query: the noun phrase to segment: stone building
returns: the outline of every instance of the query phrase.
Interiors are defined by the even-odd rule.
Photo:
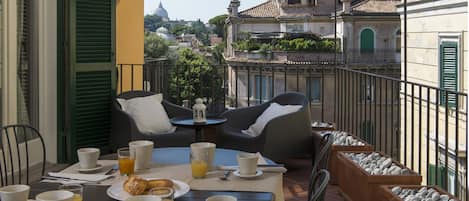
[[[427,117],[431,123],[419,125],[418,120],[418,114],[414,119],[409,112],[401,124],[420,126],[424,132],[416,134],[414,147],[418,147],[417,135],[422,140],[422,147],[429,145],[429,160],[422,160],[423,165],[428,162],[429,169],[422,169],[422,175],[429,175],[429,184],[436,184],[448,189],[450,193],[457,195],[465,195],[467,191],[467,157],[465,153],[467,146],[467,96],[453,92],[465,93],[468,89],[467,74],[468,70],[467,45],[468,29],[467,25],[468,13],[467,1],[461,0],[441,0],[433,1],[415,0],[409,2],[407,8],[408,12],[407,21],[407,36],[408,40],[407,49],[407,60],[402,62],[402,80],[406,79],[410,82],[433,87],[429,92],[424,88],[421,96],[415,99],[401,97],[402,109],[406,104],[407,108],[419,106],[417,100],[422,99],[423,115]],[[402,138],[407,138],[409,143],[411,139],[412,127],[402,127],[408,135],[403,134]],[[417,87],[413,89],[409,84],[406,89],[408,94],[413,91],[415,95],[420,93]],[[413,157],[408,152],[406,161],[416,167],[420,164],[416,161],[412,162],[409,158]],[[449,90],[448,97],[445,91],[434,90],[438,88]],[[399,6],[399,11],[403,12],[403,7]],[[458,160],[460,165],[456,165],[455,160]],[[400,17],[404,22],[404,14]],[[404,69],[405,62],[408,68]],[[448,147],[447,151],[442,147]],[[424,176],[424,182],[428,179]],[[446,162],[449,167],[445,168]],[[447,177],[449,182],[445,183]],[[406,90],[402,87],[401,91]]]
[[[237,105],[244,106],[258,104],[286,91],[298,91],[304,93],[310,100],[313,120],[334,121],[334,113],[335,73],[331,70],[334,64],[363,70],[394,77],[400,77],[400,20],[396,5],[401,2],[397,0],[375,0],[353,1],[345,0],[334,5],[334,1],[326,0],[270,0],[243,11],[238,10],[241,2],[237,0],[232,0],[228,8],[229,16],[226,22],[227,26],[227,46],[225,54],[228,65],[228,86],[233,106]],[[287,34],[313,34],[322,38],[337,39],[338,49],[337,54],[330,52],[298,52],[273,50],[267,54],[257,51],[240,51],[235,49],[234,45],[245,33],[249,33],[250,37],[263,40],[274,39],[282,39]],[[371,98],[372,90],[376,87],[367,81],[362,87],[365,100],[367,96],[372,101],[383,101]],[[384,89],[384,93],[390,93],[391,89]],[[335,14],[337,14],[337,26],[335,22]],[[333,36],[336,28],[337,35]]]

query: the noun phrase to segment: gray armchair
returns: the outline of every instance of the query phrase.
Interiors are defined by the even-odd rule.
[[[274,98],[269,102],[256,106],[231,110],[224,113],[221,115],[229,120],[218,129],[218,141],[219,147],[240,150],[250,152],[260,152],[264,155],[274,160],[282,160],[298,154],[310,154],[312,136],[309,103],[306,97],[299,93],[285,93]],[[299,111],[272,119],[263,130],[261,135],[254,137],[248,136],[240,131],[247,129],[250,125],[254,124],[256,120],[273,102],[283,105],[300,105],[304,106]]]
[[[167,133],[155,135],[150,135],[142,133],[139,131],[133,118],[122,110],[120,104],[115,100],[113,100],[112,113],[112,126],[111,143],[114,149],[127,146],[129,141],[134,140],[150,140],[154,142],[155,147],[176,147],[187,146],[194,142],[195,137],[195,133],[193,129],[181,128],[178,127],[174,133]],[[182,116],[192,116],[192,110],[171,103],[165,100],[162,103],[170,119],[171,118]],[[141,91],[133,91],[129,92],[126,92],[118,96],[117,98],[129,99],[137,97],[143,97],[153,95],[156,93]]]

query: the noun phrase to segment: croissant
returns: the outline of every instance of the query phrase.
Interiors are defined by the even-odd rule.
[[[174,184],[171,180],[167,179],[162,179],[146,180],[134,175],[131,175],[124,183],[123,187],[125,191],[132,195],[140,195],[144,194],[149,190],[153,188],[160,187],[168,187],[173,188]]]
[[[137,176],[132,175],[124,182],[124,186],[123,187],[125,191],[132,195],[142,195],[147,189],[147,181]]]

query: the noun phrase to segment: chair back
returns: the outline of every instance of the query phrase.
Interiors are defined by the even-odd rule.
[[[333,135],[329,133],[326,134],[321,137],[321,141],[319,145],[320,147],[320,151],[318,155],[316,155],[315,160],[314,160],[312,165],[317,169],[315,170],[326,169],[327,169],[330,154],[332,145],[334,140],[333,137]]]
[[[1,186],[16,184],[29,184],[31,175],[30,163],[32,158],[38,158],[42,151],[41,177],[45,174],[46,156],[46,150],[43,138],[38,130],[28,125],[9,125],[2,128],[0,139],[1,152],[0,157],[0,182]],[[41,148],[40,150],[32,149],[31,144],[33,141],[37,142],[36,139],[39,139]],[[38,168],[34,169],[38,171]]]
[[[327,187],[329,182],[330,176],[329,172],[324,169],[320,169],[310,181],[310,186],[308,194],[308,201],[324,201]]]
[[[320,146],[320,150],[319,154],[315,156],[315,161],[313,161],[313,166],[312,171],[310,177],[310,181],[312,181],[314,180],[320,170],[326,170],[328,166],[331,149],[334,139],[333,140],[333,135],[329,133],[326,133],[321,139]],[[314,188],[314,183],[310,182],[309,186],[310,191]],[[311,191],[310,193],[309,191],[308,197],[309,201],[311,198]]]

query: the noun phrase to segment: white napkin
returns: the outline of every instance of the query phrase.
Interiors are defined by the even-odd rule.
[[[50,171],[49,176],[60,178],[58,179],[62,178],[65,180],[74,180],[88,182],[99,182],[107,179],[113,175],[90,174],[82,174],[64,173],[57,173],[51,172]]]

